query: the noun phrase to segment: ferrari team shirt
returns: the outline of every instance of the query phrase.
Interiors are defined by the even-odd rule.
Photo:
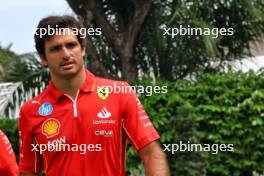
[[[86,69],[86,80],[79,90],[75,99],[73,99],[55,88],[53,81],[40,95],[25,103],[21,108],[19,121],[20,143],[20,155],[19,168],[21,173],[39,173],[42,168],[47,176],[86,176],[90,175],[99,176],[126,176],[125,163],[126,141],[130,140],[135,149],[138,151],[146,145],[153,141],[159,139],[159,135],[154,128],[136,95],[128,84],[124,82],[105,79],[96,77]]]
[[[13,151],[12,146],[7,137],[0,129],[0,175],[3,176],[17,176],[18,174],[18,167],[16,161],[15,155]]]

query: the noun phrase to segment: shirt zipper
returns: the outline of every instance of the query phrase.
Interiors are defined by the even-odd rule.
[[[79,93],[79,90],[78,90],[75,98],[73,100],[72,97],[66,94],[64,95],[66,96],[72,101],[73,105],[73,114],[74,118],[77,118],[78,116],[77,101]]]

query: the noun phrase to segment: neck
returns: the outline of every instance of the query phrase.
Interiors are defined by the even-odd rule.
[[[60,77],[56,75],[51,74],[51,77],[53,81],[56,88],[61,91],[65,94],[69,95],[72,99],[75,99],[77,93],[80,88],[83,84],[86,78],[86,75],[85,70],[83,67],[80,71],[73,75],[69,76]]]

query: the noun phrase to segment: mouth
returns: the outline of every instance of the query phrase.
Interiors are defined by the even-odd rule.
[[[66,62],[62,62],[60,65],[60,67],[64,70],[68,70],[72,68],[75,63],[74,61],[64,61]]]

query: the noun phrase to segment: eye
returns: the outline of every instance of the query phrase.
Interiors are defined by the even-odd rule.
[[[56,45],[50,48],[50,52],[56,52],[60,50],[61,49],[61,45]]]
[[[72,49],[76,47],[78,45],[77,42],[70,42],[66,44],[66,46],[68,49]]]

